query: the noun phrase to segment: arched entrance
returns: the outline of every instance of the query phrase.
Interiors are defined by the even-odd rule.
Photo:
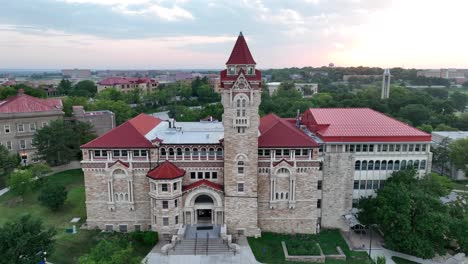
[[[213,219],[214,213],[213,214],[214,207],[214,203],[213,199],[209,196],[205,194],[202,194],[195,199],[195,203],[194,205],[196,212],[196,222],[199,224],[211,224],[213,223]]]
[[[185,198],[184,209],[184,223],[188,225],[201,224],[209,224],[222,225],[224,220],[223,217],[223,201],[221,193],[208,187],[202,186],[188,192]]]

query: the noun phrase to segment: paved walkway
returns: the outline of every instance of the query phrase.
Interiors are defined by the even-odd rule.
[[[209,238],[219,238],[220,236],[220,231],[221,227],[220,225],[204,224],[195,224],[193,225],[186,225],[185,238],[188,239],[194,239],[196,238],[196,234],[198,234],[198,238],[206,238],[207,234],[209,234]],[[212,229],[202,230],[197,230],[197,227],[212,227]]]
[[[249,246],[246,238],[242,236],[238,241],[240,248],[240,253],[235,255],[232,253],[224,255],[211,255],[205,256],[183,255],[170,255],[168,256],[160,254],[160,250],[163,245],[163,242],[158,243],[142,262],[142,263],[153,264],[219,264],[225,263],[238,264],[260,264],[256,260]]]

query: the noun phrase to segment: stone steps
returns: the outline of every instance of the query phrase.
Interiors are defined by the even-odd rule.
[[[174,249],[169,252],[169,255],[211,255],[228,254],[233,252],[228,249],[226,243],[225,245],[221,239],[208,239],[208,243],[206,239],[200,239],[196,242],[197,248],[195,253],[195,239],[185,239],[180,242],[176,245]],[[207,249],[207,243],[208,245],[208,252]]]

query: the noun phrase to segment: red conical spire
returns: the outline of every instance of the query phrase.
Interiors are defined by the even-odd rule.
[[[251,54],[242,32],[240,32],[240,33],[234,47],[228,60],[225,64],[256,64]]]

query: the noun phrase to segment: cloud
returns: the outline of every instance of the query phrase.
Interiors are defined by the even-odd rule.
[[[174,21],[189,20],[193,20],[194,18],[191,12],[179,6],[178,3],[183,3],[186,1],[166,1],[173,4],[169,6],[162,5],[162,1],[140,0],[56,0],[72,4],[91,4],[96,5],[109,6],[113,11],[118,12],[125,15],[144,15],[148,17],[156,16],[160,19],[171,22]]]

